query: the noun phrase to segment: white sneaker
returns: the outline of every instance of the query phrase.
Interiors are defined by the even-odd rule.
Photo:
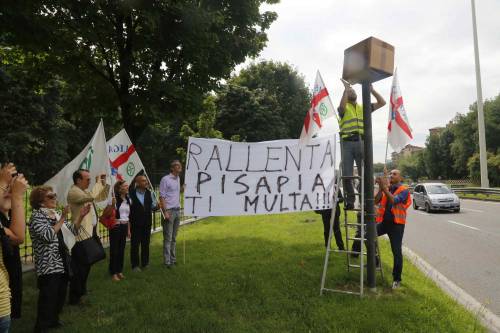
[[[392,288],[393,290],[398,289],[401,287],[401,281],[394,281],[392,285]]]

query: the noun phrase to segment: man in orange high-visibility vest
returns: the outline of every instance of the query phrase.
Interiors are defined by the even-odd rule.
[[[378,207],[376,216],[377,230],[378,236],[387,234],[389,238],[394,261],[393,266],[393,281],[392,288],[395,289],[399,288],[401,283],[401,276],[403,265],[402,242],[406,220],[406,213],[407,209],[411,204],[411,197],[407,187],[401,184],[402,178],[399,170],[392,170],[389,175],[389,187],[386,180],[379,177],[375,180],[379,187],[379,191],[375,197],[375,203]]]

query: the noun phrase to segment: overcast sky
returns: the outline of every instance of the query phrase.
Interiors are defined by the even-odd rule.
[[[470,0],[421,0],[417,1],[373,0],[281,0],[280,4],[263,7],[278,12],[278,17],[268,32],[269,42],[258,59],[276,60],[293,64],[304,77],[309,87],[313,87],[316,70],[320,71],[334,103],[338,105],[343,89],[339,79],[342,75],[343,53],[346,48],[370,36],[374,36],[395,46],[395,63],[398,68],[398,75],[405,106],[414,135],[414,145],[424,146],[429,128],[446,125],[457,113],[465,113],[476,98],[475,74],[471,11]],[[484,98],[491,98],[500,93],[500,0],[477,0],[476,7],[483,93]],[[388,106],[374,113],[373,123],[374,155],[375,162],[383,162],[387,132]],[[374,86],[388,102],[392,78],[377,82]],[[361,100],[361,86],[355,85],[358,95]]]

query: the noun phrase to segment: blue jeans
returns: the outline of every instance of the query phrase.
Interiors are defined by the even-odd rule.
[[[10,315],[6,315],[8,316],[0,317],[0,333],[8,333],[10,330],[11,324],[11,320]]]
[[[164,265],[170,265],[176,263],[176,238],[178,230],[180,223],[180,209],[167,209],[168,213],[170,214],[170,218],[162,221],[164,244],[163,248],[164,260]]]
[[[354,163],[355,161],[358,171],[358,175],[361,176],[361,164],[363,159],[363,155],[364,143],[362,139],[358,141],[342,141],[341,151],[342,157],[342,176],[353,176]],[[343,182],[344,194],[347,204],[354,204],[355,200],[354,188],[352,179],[344,179]]]

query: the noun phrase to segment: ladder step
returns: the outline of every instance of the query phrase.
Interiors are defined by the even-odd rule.
[[[361,176],[341,176],[341,179],[361,179]]]
[[[355,211],[360,212],[363,211],[359,208],[352,208],[348,209],[344,208],[345,211]]]
[[[361,293],[360,292],[356,292],[344,290],[331,289],[327,288],[323,288],[322,290],[324,291],[340,293],[355,295],[361,295]]]
[[[344,225],[349,226],[354,226],[359,227],[357,226],[361,227],[363,225],[360,223],[344,223]]]
[[[358,237],[347,237],[348,240],[362,241],[366,241],[366,238]]]
[[[360,265],[354,264],[349,264],[349,267],[354,268],[360,268]],[[381,267],[380,264],[378,267],[376,265],[375,269],[376,267],[376,271],[381,271]],[[367,266],[366,262],[364,265],[363,263],[363,267],[366,268]]]
[[[361,254],[361,253],[362,252],[357,251],[347,250],[339,250],[336,249],[332,250],[329,251],[339,253],[358,254],[357,255]],[[364,255],[367,255],[367,253],[365,252],[362,253]]]

